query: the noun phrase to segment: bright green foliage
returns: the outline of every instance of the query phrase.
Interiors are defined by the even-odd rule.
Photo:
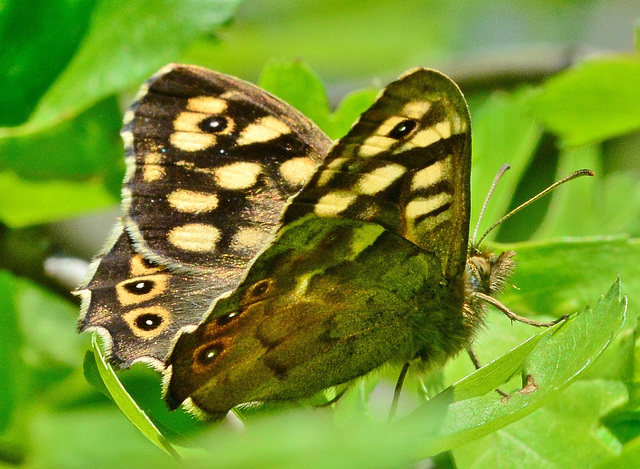
[[[559,74],[548,81],[542,89],[531,97],[531,104],[536,114],[545,125],[564,139],[567,144],[576,146],[595,142],[640,129],[640,64],[635,57],[612,57],[584,63],[570,71]]]
[[[468,93],[474,131],[473,224],[496,168],[505,162],[512,165],[485,214],[481,231],[536,189],[580,166],[595,169],[596,177],[575,181],[514,217],[493,235],[516,252],[517,269],[501,300],[517,313],[542,320],[584,311],[550,332],[511,323],[496,311],[489,311],[487,329],[478,335],[475,347],[483,364],[499,358],[477,373],[464,355],[420,381],[421,375],[410,376],[402,394],[398,419],[392,426],[385,422],[398,369],[385,369],[355,385],[334,408],[293,410],[274,407],[238,410],[250,432],[198,423],[180,411],[170,414],[162,401],[159,375],[141,366],[118,375],[128,393],[150,417],[161,435],[194,467],[405,467],[438,451],[451,449],[449,456],[459,468],[508,467],[592,467],[602,469],[634,467],[640,463],[640,375],[636,337],[640,284],[640,190],[638,184],[638,82],[638,59],[609,55],[561,72],[538,84],[512,91]],[[117,123],[140,83],[168,61],[194,61],[225,72],[259,69],[270,56],[308,58],[324,79],[341,69],[348,77],[367,76],[349,89],[370,84],[372,75],[384,74],[384,83],[409,65],[437,66],[436,59],[452,61],[452,51],[489,34],[477,29],[478,18],[491,18],[504,9],[517,16],[513,3],[504,1],[488,10],[486,2],[451,2],[451,11],[425,9],[434,3],[418,2],[421,14],[398,13],[397,1],[369,11],[335,0],[340,34],[331,34],[320,13],[324,2],[292,2],[259,33],[249,20],[232,27],[222,46],[209,32],[228,19],[237,2],[208,0],[80,1],[53,0],[42,2],[7,1],[0,7],[1,66],[3,93],[0,117],[5,128],[0,129],[0,217],[5,229],[33,225],[115,205],[122,174]],[[50,288],[2,270],[0,282],[0,467],[182,467],[129,422],[146,420],[133,405],[125,415],[86,379],[81,365],[91,340],[75,333],[78,306]],[[369,90],[346,99],[333,117],[323,89],[297,64],[269,66],[262,79],[265,86],[309,112],[333,138],[341,136],[374,96]],[[541,28],[522,29],[524,35],[540,29],[553,40],[572,40],[552,19],[571,17],[584,2],[535,2],[531,10]],[[617,336],[624,309],[615,285],[600,304],[597,298],[608,290],[618,274],[629,303],[626,322]],[[520,396],[522,368],[540,378],[538,391]],[[101,375],[93,353],[88,354],[86,372],[94,383]],[[497,386],[517,394],[504,405],[492,389]],[[469,376],[426,405],[426,391],[442,390]],[[287,23],[310,7],[313,22]],[[313,88],[279,85],[278,75]],[[367,39],[346,47],[349,30]],[[299,38],[310,29],[314,51]],[[187,451],[174,443],[203,448],[208,454]],[[382,48],[384,30],[395,38]],[[391,11],[401,15],[402,21],[391,21]],[[524,242],[535,233],[536,243]]]

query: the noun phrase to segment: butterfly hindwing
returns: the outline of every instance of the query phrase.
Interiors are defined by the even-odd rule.
[[[343,139],[336,143],[309,183],[288,206],[276,239],[255,261],[244,280],[233,294],[216,302],[206,320],[193,332],[181,334],[168,360],[170,377],[165,395],[172,408],[189,398],[194,407],[216,418],[242,402],[299,399],[363,375],[389,361],[405,361],[419,357],[430,363],[440,362],[470,341],[471,329],[463,313],[464,289],[463,279],[469,211],[470,123],[465,101],[457,87],[449,79],[436,72],[422,69],[409,72],[388,86]]]
[[[186,325],[199,323],[208,304],[229,288],[222,282],[214,282],[206,272],[188,273],[173,272],[165,267],[148,260],[133,250],[133,244],[120,222],[114,228],[111,238],[114,242],[103,255],[93,260],[93,273],[81,293],[83,299],[82,310],[78,324],[81,331],[97,330],[105,339],[112,363],[121,368],[128,368],[136,361],[144,361],[160,370],[172,341],[179,330]]]
[[[238,79],[194,66],[170,65],[151,78],[142,88],[135,102],[126,114],[123,131],[127,168],[123,190],[123,222],[118,222],[102,253],[93,262],[88,279],[81,287],[83,306],[78,325],[80,331],[97,330],[109,341],[112,363],[126,368],[136,361],[146,361],[161,369],[176,332],[186,326],[199,324],[210,302],[238,284],[252,259],[272,238],[287,199],[301,189],[328,151],[330,140],[309,120],[285,103],[262,90]]]

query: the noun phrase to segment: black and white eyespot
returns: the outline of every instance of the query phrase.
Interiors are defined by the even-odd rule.
[[[224,326],[228,324],[239,317],[242,311],[233,311],[217,318],[216,320],[216,324],[220,326]]]
[[[410,134],[417,126],[417,122],[412,119],[405,119],[394,126],[392,130],[389,132],[388,137],[398,140],[403,138]]]
[[[212,116],[208,117],[201,121],[198,126],[203,132],[212,133],[218,133],[222,132],[228,128],[229,123],[226,117],[221,116],[217,115]]]
[[[152,291],[157,283],[151,280],[134,280],[136,281],[129,282],[123,285],[124,289],[128,292],[135,295],[143,295],[148,293]]]
[[[160,327],[165,320],[159,315],[152,313],[144,313],[135,318],[134,323],[137,328],[145,332],[152,331]]]
[[[201,347],[196,351],[196,355],[195,357],[196,363],[202,366],[208,366],[214,363],[216,359],[223,350],[224,348],[221,343],[214,342]]]

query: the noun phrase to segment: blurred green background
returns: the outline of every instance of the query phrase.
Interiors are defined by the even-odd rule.
[[[326,83],[328,104],[334,109],[348,92],[367,87],[380,87],[411,66],[439,68],[458,82],[469,100],[474,127],[473,222],[495,171],[505,162],[513,165],[485,217],[487,226],[507,210],[564,174],[584,166],[595,170],[598,178],[573,183],[504,224],[493,239],[506,243],[530,240],[540,244],[563,238],[565,243],[519,245],[519,284],[524,293],[508,291],[504,301],[519,312],[556,315],[576,311],[603,294],[619,272],[630,299],[631,317],[635,320],[640,283],[638,236],[640,232],[640,64],[637,53],[640,4],[637,0],[391,1],[320,0],[258,1],[218,0],[6,0],[0,3],[0,287],[0,467],[125,467],[152,461],[159,453],[83,375],[82,360],[90,339],[75,333],[78,302],[68,293],[86,265],[65,260],[44,264],[52,255],[88,259],[98,250],[117,215],[124,164],[119,131],[123,114],[141,83],[167,62],[194,63],[256,82],[266,64],[301,59]],[[593,447],[594,434],[606,450],[590,452],[585,467],[635,451],[640,433],[635,364],[631,358],[626,369],[605,379],[616,384],[615,389],[601,386],[603,397],[597,415],[577,432],[590,437],[571,442],[576,453]],[[205,427],[183,414],[165,416],[157,375],[143,367],[121,374],[131,393],[158,418],[167,434],[199,435]],[[499,340],[481,339],[485,363],[519,342],[507,330]],[[459,467],[491,467],[470,457],[471,450],[453,457]],[[469,372],[467,365],[454,365],[442,380],[447,384]],[[625,354],[636,356],[634,321],[627,329]],[[560,422],[561,404],[545,417],[551,422]],[[547,468],[563,466],[546,456]],[[572,447],[564,440],[555,438],[558,447]],[[513,451],[505,445],[492,451]],[[582,393],[595,392],[585,384]]]

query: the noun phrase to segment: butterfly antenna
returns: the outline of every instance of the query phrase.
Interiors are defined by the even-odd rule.
[[[491,186],[488,192],[484,202],[473,233],[471,245],[476,247],[475,239],[484,213],[490,199],[499,181],[506,171],[510,169],[510,164],[504,164],[499,170],[495,177]]]
[[[478,242],[479,245],[492,230],[509,218],[524,208],[547,194],[559,186],[573,179],[584,176],[594,176],[594,172],[588,169],[580,169],[557,181],[536,195],[509,212],[494,224],[483,234]],[[474,242],[475,240],[475,234],[474,236]]]

